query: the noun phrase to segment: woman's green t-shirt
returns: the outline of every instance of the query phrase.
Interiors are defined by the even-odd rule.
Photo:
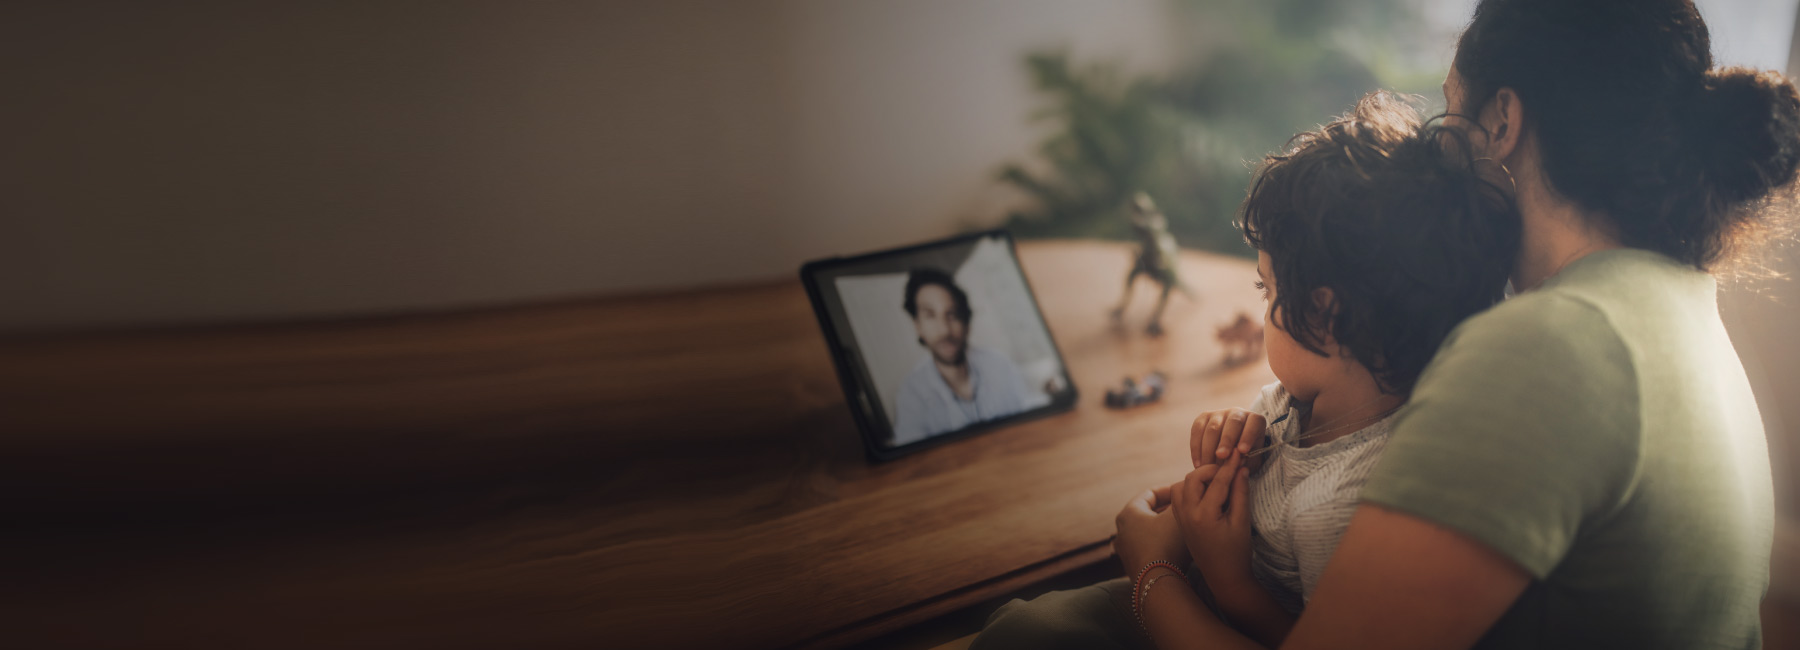
[[[1447,339],[1397,419],[1385,454],[1361,491],[1361,500],[1424,518],[1471,536],[1521,565],[1536,579],[1477,646],[1483,648],[1759,648],[1759,604],[1766,590],[1773,531],[1773,492],[1764,430],[1745,373],[1719,316],[1714,278],[1651,251],[1619,249],[1594,253],[1575,261],[1545,284],[1467,320]]]

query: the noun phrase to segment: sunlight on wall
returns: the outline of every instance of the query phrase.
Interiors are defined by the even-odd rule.
[[[1767,431],[1778,490],[1789,515],[1800,515],[1800,432],[1800,342],[1793,336],[1793,324],[1800,321],[1800,257],[1792,248],[1770,259],[1772,268],[1787,275],[1785,279],[1744,284],[1725,283],[1720,294],[1721,313],[1752,383]],[[1712,37],[1717,65],[1742,65],[1787,71],[1791,77],[1796,71],[1789,67],[1799,3],[1792,0],[1700,0],[1696,4],[1708,22]]]

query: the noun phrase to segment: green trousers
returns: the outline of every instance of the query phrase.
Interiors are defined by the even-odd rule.
[[[1142,631],[1133,613],[1131,603],[1132,577],[1119,577],[1076,589],[1050,592],[1029,601],[1014,599],[1000,607],[991,616],[968,650],[1016,650],[1035,649],[1058,650],[1094,649],[1115,650],[1154,650],[1155,646]],[[1204,604],[1217,616],[1220,610],[1197,570],[1190,566],[1188,573],[1191,586]]]

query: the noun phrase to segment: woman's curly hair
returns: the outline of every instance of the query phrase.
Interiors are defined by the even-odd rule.
[[[1525,118],[1535,134],[1544,174],[1554,192],[1603,217],[1624,245],[1656,251],[1706,272],[1728,266],[1791,233],[1794,183],[1800,164],[1800,91],[1779,73],[1739,67],[1714,68],[1709,29],[1691,0],[1482,0],[1459,43],[1454,66],[1469,96],[1465,113],[1476,116],[1501,88],[1513,88],[1523,105]]]
[[[1509,193],[1497,185],[1499,166],[1473,156],[1464,130],[1422,121],[1418,109],[1392,94],[1380,91],[1364,96],[1350,112],[1316,130],[1294,136],[1283,153],[1267,156],[1240,210],[1239,226],[1250,245],[1269,255],[1277,290],[1269,318],[1308,350],[1323,356],[1328,340],[1369,370],[1386,393],[1408,394],[1444,339],[1460,322],[1502,300],[1519,246],[1520,223]],[[1318,289],[1330,289],[1330,301],[1317,301]]]

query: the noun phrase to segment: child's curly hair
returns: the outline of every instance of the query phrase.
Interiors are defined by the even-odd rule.
[[[1243,203],[1238,224],[1250,245],[1269,254],[1277,289],[1271,318],[1305,348],[1324,357],[1323,345],[1328,337],[1371,372],[1385,393],[1408,395],[1439,346],[1457,323],[1501,301],[1519,247],[1520,221],[1509,194],[1491,180],[1501,169],[1489,160],[1473,158],[1465,131],[1420,119],[1419,110],[1390,93],[1381,90],[1364,96],[1351,111],[1319,129],[1294,136],[1284,153],[1267,156]],[[1323,305],[1313,298],[1318,288],[1329,288],[1333,300]]]

